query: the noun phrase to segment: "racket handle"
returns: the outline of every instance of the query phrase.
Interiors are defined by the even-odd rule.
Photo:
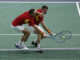
[[[52,36],[48,35],[47,38],[52,38],[54,41],[56,37],[53,35]]]

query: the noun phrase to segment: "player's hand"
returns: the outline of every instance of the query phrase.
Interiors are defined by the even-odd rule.
[[[44,32],[40,30],[39,32],[43,35]]]
[[[54,35],[53,34],[49,29],[48,32],[50,35]]]
[[[51,32],[48,34],[53,35],[53,33]]]

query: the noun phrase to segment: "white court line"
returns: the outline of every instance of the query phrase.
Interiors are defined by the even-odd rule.
[[[72,1],[73,2],[61,2],[49,1],[44,2],[46,1],[0,1],[0,3],[77,3]]]
[[[79,16],[80,16],[80,12],[79,3],[77,1],[76,4]]]
[[[0,36],[19,36],[24,34],[0,34]],[[31,36],[36,36],[36,34],[31,34]]]
[[[57,50],[65,50],[63,51],[71,50],[75,51],[76,50],[80,50],[80,48],[41,48],[41,50],[46,51],[54,50],[52,51]],[[0,51],[37,51],[39,50],[35,48],[31,48],[27,50],[21,49],[0,49]]]
[[[24,34],[0,34],[0,36],[19,36]],[[80,34],[72,34],[72,36],[80,36]],[[31,34],[31,36],[38,36],[35,34]],[[55,35],[55,33],[52,34]],[[48,33],[47,35],[49,35]]]

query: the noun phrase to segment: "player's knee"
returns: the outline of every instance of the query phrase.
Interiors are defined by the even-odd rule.
[[[37,35],[39,36],[43,35],[42,34],[38,32]]]
[[[42,36],[42,38],[46,38],[47,37],[46,33],[43,33]]]
[[[30,32],[26,32],[26,35],[30,35]]]
[[[42,35],[42,33],[40,32],[37,33],[38,35]]]
[[[23,33],[26,35],[30,35],[30,32],[26,31]]]
[[[47,37],[46,33],[43,33],[43,38],[46,38]]]

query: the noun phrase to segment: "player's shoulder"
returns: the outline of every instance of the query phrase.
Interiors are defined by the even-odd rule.
[[[42,9],[36,9],[38,10],[36,11],[41,13],[42,11]]]

